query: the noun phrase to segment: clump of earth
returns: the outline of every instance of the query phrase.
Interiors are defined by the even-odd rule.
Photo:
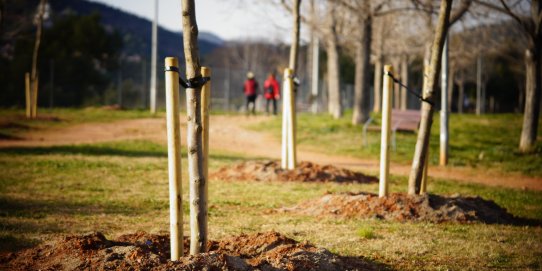
[[[382,198],[375,194],[367,193],[342,193],[340,194],[327,194],[318,199],[305,202],[291,208],[283,208],[278,211],[293,212],[317,216],[336,216],[348,218],[372,218],[404,222],[405,221],[423,221],[436,223],[449,222],[467,223],[472,222],[479,222],[489,224],[539,224],[539,222],[516,217],[492,201],[483,199],[479,197],[465,197],[460,195],[444,196],[429,194],[409,196],[403,193],[394,193]]]
[[[320,165],[309,162],[302,162],[297,165],[296,169],[292,170],[286,170],[281,168],[279,162],[275,161],[247,161],[230,166],[224,167],[210,175],[210,179],[217,179],[235,181],[241,180],[244,181],[273,181],[296,182],[326,182],[349,183],[374,183],[378,182],[378,178],[349,170],[340,168],[330,165]]]
[[[0,256],[0,270],[263,270],[378,270],[382,268],[377,265],[355,257],[343,257],[332,253],[325,249],[318,248],[306,242],[298,242],[275,232],[270,232],[251,234],[245,234],[217,241],[209,241],[207,245],[209,252],[191,256],[181,257],[179,261],[169,261],[169,235],[155,235],[142,232],[120,236],[115,240],[109,240],[102,233],[97,232],[86,235],[70,236],[60,240],[47,243],[16,253]],[[188,255],[189,240],[184,238],[184,254]]]

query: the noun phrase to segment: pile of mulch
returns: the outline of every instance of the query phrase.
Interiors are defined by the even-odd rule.
[[[0,257],[0,270],[381,270],[383,266],[356,258],[338,256],[325,249],[318,248],[305,242],[300,243],[275,232],[270,232],[236,236],[219,241],[208,241],[208,252],[194,256],[186,256],[175,262],[169,261],[169,237],[165,235],[154,235],[141,232],[134,234],[123,235],[115,240],[108,240],[102,233],[95,233],[79,236],[70,236],[58,241],[43,244],[37,247]],[[188,254],[189,240],[184,240],[185,255]]]
[[[409,196],[403,193],[394,193],[382,198],[375,194],[367,193],[342,193],[340,194],[328,194],[318,199],[305,202],[291,208],[283,208],[278,211],[299,213],[317,216],[336,216],[348,218],[372,218],[404,222],[409,221],[423,221],[436,223],[449,222],[467,223],[478,222],[489,224],[508,224],[531,225],[539,225],[541,222],[515,217],[493,201],[485,200],[480,197],[464,197],[459,195],[447,196],[442,196],[430,194]]]
[[[217,179],[235,181],[239,180],[248,181],[274,181],[297,182],[326,182],[349,183],[374,183],[378,182],[378,178],[372,176],[368,176],[361,173],[355,172],[330,165],[320,165],[309,162],[302,162],[293,170],[286,170],[282,169],[278,161],[249,161],[221,168],[210,176],[211,179]]]

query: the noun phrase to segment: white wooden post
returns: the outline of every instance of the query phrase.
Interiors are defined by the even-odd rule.
[[[171,261],[177,261],[183,254],[182,204],[181,183],[181,141],[179,111],[179,77],[178,68],[179,64],[177,58],[169,57],[165,61],[166,70],[165,74],[166,84],[166,109],[167,127],[168,149],[169,190],[170,210],[170,232],[171,254]]]
[[[202,162],[203,166],[204,179],[203,198],[204,196],[203,202],[208,202],[208,186],[209,178],[208,180],[209,142],[209,136],[210,126],[209,115],[209,111],[211,96],[211,82],[209,81],[202,87],[201,96],[202,134],[203,150],[203,158]],[[201,73],[202,77],[211,77],[211,69],[207,67],[201,67]],[[204,223],[203,227],[206,234],[208,231],[208,224]],[[207,212],[205,212],[205,221],[207,221]]]
[[[283,91],[282,96],[283,94],[282,109],[283,113],[282,114],[282,152],[281,169],[288,169],[288,143],[289,111],[290,97],[289,90],[290,92],[289,83],[286,74],[287,70],[286,68],[283,80]]]
[[[286,69],[284,75],[284,86],[287,91],[288,101],[287,108],[288,106],[287,123],[287,157],[288,155],[287,164],[287,169],[291,170],[295,169],[297,157],[296,152],[296,126],[295,97],[294,84],[292,76],[293,76],[293,69]]]
[[[440,155],[439,164],[442,166],[446,166],[448,162],[449,138],[449,116],[448,97],[449,99],[448,90],[448,78],[449,74],[448,56],[449,58],[448,49],[448,40],[446,40],[444,44],[442,56],[441,71],[441,100],[440,123]]]
[[[379,196],[384,197],[388,195],[389,162],[389,157],[391,118],[391,102],[392,102],[390,93],[393,89],[393,82],[388,74],[393,72],[392,65],[385,65],[384,70],[383,82],[382,105],[382,116],[381,139],[380,171]]]

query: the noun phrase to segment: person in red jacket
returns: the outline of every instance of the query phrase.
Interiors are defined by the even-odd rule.
[[[277,101],[280,97],[280,92],[279,85],[275,77],[275,73],[270,73],[267,79],[264,83],[264,96],[266,100],[266,113],[269,114],[269,104],[272,103],[273,107],[273,115],[277,115]]]
[[[252,72],[248,72],[247,75],[247,79],[244,83],[244,93],[246,97],[246,113],[249,114],[250,112],[250,104],[254,105],[253,106],[251,112],[255,115],[256,100],[259,86],[257,81],[254,79],[254,75]]]

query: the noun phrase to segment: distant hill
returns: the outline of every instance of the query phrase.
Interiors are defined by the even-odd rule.
[[[149,59],[151,51],[151,43],[152,21],[103,4],[81,0],[56,0],[50,2],[53,12],[53,16],[65,13],[73,13],[83,15],[87,15],[96,12],[100,14],[104,25],[109,29],[118,31],[123,38],[124,44],[123,50],[126,55],[131,56],[138,56]],[[159,43],[158,50],[159,60],[167,56],[176,56],[182,59],[182,44],[183,40],[181,32],[175,32],[159,27],[158,35]],[[199,45],[200,53],[202,57],[219,47],[224,43],[218,36],[210,33],[201,32],[199,38]]]

